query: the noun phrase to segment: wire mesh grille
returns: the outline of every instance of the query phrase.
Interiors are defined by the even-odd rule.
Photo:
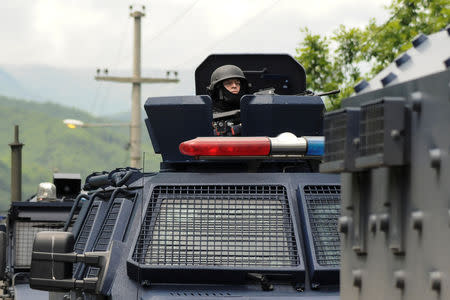
[[[100,201],[94,201],[91,206],[85,220],[79,233],[76,241],[74,247],[74,252],[79,253],[83,253],[86,246],[87,241],[91,232],[92,227],[96,216],[100,205]],[[77,270],[81,263],[76,263],[74,264],[73,265],[73,274]]]
[[[311,228],[314,247],[317,263],[322,266],[334,266],[339,267],[340,261],[340,242],[337,228],[337,224],[340,213],[340,185],[309,185],[304,187],[304,192],[309,218]]]
[[[324,116],[324,125],[325,147],[325,152],[323,158],[324,162],[336,161],[340,160],[344,160],[345,154],[346,133],[347,129],[347,116],[346,112],[329,115]]]
[[[82,253],[84,250],[89,236],[96,216],[99,206],[100,203],[96,201],[96,202],[92,203],[92,205],[88,213],[85,221],[80,231],[74,246],[74,251],[77,253]]]
[[[289,206],[286,190],[283,186],[159,186],[154,188],[133,255],[135,261],[142,264],[163,266],[178,265],[195,266],[274,267],[297,266],[299,262],[292,219],[290,215]]]
[[[112,235],[114,229],[116,225],[117,219],[122,203],[123,202],[119,201],[114,202],[107,215],[105,219],[99,234],[93,247],[93,251],[107,251]],[[89,267],[86,277],[97,277],[100,268],[94,267]]]
[[[360,134],[360,156],[366,156],[381,153],[383,153],[384,149],[384,102],[366,105],[361,107]]]
[[[14,233],[15,255],[15,267],[30,267],[31,263],[31,259],[32,249],[33,244],[36,233],[43,231],[62,231],[65,222],[25,222],[17,221],[14,225]]]
[[[121,206],[122,202],[115,202],[112,206],[105,219],[98,237],[95,243],[93,251],[106,251],[109,245],[112,234],[116,224],[117,219]]]

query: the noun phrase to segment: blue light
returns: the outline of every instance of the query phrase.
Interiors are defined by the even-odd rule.
[[[306,139],[307,143],[307,150],[306,155],[309,156],[323,156],[324,152],[324,137],[322,136],[309,136],[307,137],[303,137]]]

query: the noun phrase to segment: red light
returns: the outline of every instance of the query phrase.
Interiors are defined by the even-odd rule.
[[[270,154],[271,144],[269,138],[265,137],[201,137],[181,143],[179,146],[180,153],[191,156],[266,156]]]

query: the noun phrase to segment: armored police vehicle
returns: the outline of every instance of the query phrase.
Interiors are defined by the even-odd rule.
[[[340,183],[338,174],[318,174],[318,167],[323,150],[322,125],[324,105],[319,95],[306,95],[306,75],[303,67],[288,55],[246,55],[210,55],[195,71],[196,96],[148,98],[144,107],[147,114],[146,125],[155,152],[161,154],[163,160],[159,172],[149,172],[128,168],[93,174],[87,177],[84,187],[87,197],[70,232],[42,232],[37,234],[33,248],[30,278],[30,285],[36,295],[43,293],[52,299],[181,299],[217,298],[274,299],[339,299],[339,238],[337,227],[340,205]],[[240,107],[241,137],[214,137],[213,122],[218,121],[213,115],[212,99],[206,94],[212,72],[217,68],[229,64],[239,66],[250,84],[248,94],[241,99]],[[219,121],[228,122],[222,115]]]
[[[39,184],[36,194],[24,201],[13,196],[5,223],[0,225],[0,274],[2,299],[39,299],[39,295],[48,299],[48,295],[34,292],[29,288],[29,275],[31,264],[31,255],[33,243],[36,233],[43,231],[60,231],[71,230],[73,223],[71,219],[76,217],[81,206],[83,194],[80,194],[81,186],[81,178],[79,174],[65,173],[54,173],[52,183],[46,182]],[[15,126],[15,141],[12,145],[22,145],[18,138],[18,126]],[[18,164],[13,159],[12,164],[13,173],[18,174]],[[18,188],[16,195],[21,195],[20,187],[12,184],[13,188]]]
[[[412,48],[398,57],[394,62],[370,81],[362,81],[355,88],[357,95],[343,100],[341,110],[327,113],[324,119],[325,151],[320,171],[341,173],[342,187],[341,215],[339,222],[342,249],[341,266],[341,298],[346,300],[399,299],[417,300],[430,299],[450,299],[450,133],[450,25],[444,30],[428,36],[420,34],[412,40]]]

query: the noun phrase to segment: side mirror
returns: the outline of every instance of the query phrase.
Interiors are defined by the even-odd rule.
[[[75,289],[81,289],[88,292],[95,292],[100,289],[99,284],[102,281],[104,272],[109,261],[110,252],[87,252],[82,254],[78,254],[73,251],[75,241],[72,232],[56,232],[46,231],[37,233],[34,241],[32,255],[30,278],[30,287],[34,289],[59,292],[63,292]],[[98,277],[86,278],[79,280],[72,278],[73,274],[73,264],[78,262],[101,268]]]
[[[54,280],[72,279],[73,263],[53,260],[49,260],[47,254],[51,254],[51,256],[57,253],[63,253],[67,254],[72,253],[75,241],[72,232],[56,232],[46,231],[44,232],[38,232],[36,235],[33,246],[31,267],[30,276],[30,287],[34,289],[49,290],[49,286],[41,279]],[[64,291],[68,289],[62,289],[58,291]],[[58,289],[51,289],[55,291]]]

